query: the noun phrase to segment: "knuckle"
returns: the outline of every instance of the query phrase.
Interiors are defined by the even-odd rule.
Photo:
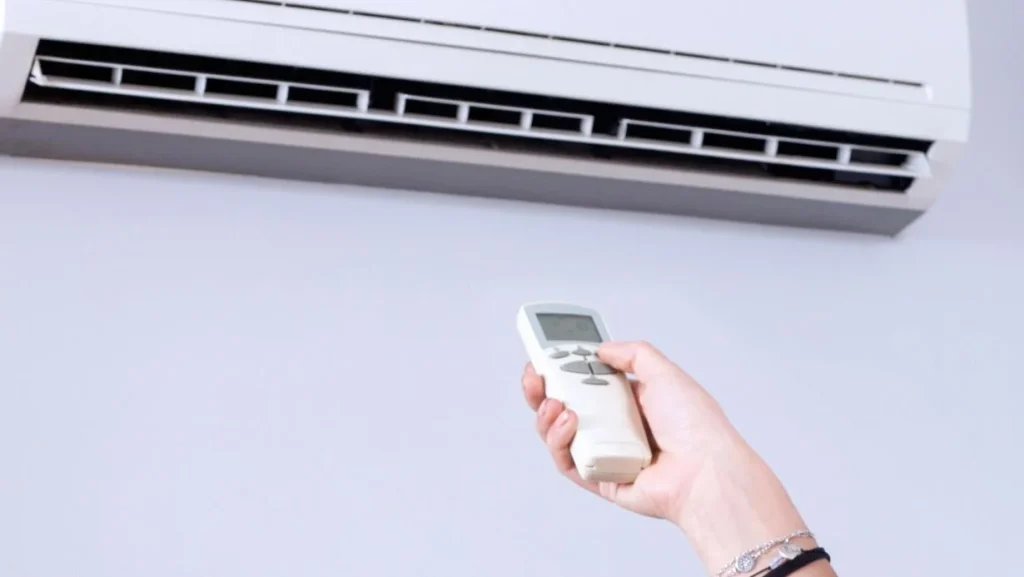
[[[544,439],[545,443],[553,453],[559,450],[562,444],[557,432],[554,428],[550,428],[545,432]]]
[[[636,343],[637,349],[647,354],[657,354],[658,351],[654,345],[648,341],[643,340]]]
[[[547,432],[549,427],[543,416],[538,415],[536,419],[536,427],[538,431],[542,437],[546,438]]]
[[[537,430],[542,440],[546,443],[548,443],[553,429],[550,420],[542,417],[537,418]]]

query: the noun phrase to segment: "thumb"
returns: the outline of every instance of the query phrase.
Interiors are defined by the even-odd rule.
[[[635,484],[619,484],[601,481],[598,485],[598,491],[601,496],[619,506],[642,515],[654,517],[665,517],[665,512],[651,496],[649,489],[641,489]],[[647,471],[645,470],[639,474],[643,477]],[[645,484],[649,485],[650,479]]]
[[[677,375],[683,371],[649,343],[640,341],[638,342],[610,342],[602,344],[599,350],[599,357],[602,361],[623,372],[633,374],[641,381],[647,381],[670,374]]]

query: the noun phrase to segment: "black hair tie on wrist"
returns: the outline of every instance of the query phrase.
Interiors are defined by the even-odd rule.
[[[786,577],[814,562],[824,559],[830,563],[832,557],[821,547],[805,551],[794,558],[783,563],[777,567],[767,572],[765,577]]]

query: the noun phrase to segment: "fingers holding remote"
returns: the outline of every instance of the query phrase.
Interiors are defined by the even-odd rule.
[[[569,450],[570,444],[576,432],[577,422],[576,416],[559,401],[552,399],[546,399],[537,414],[537,427],[542,439],[547,446],[560,472],[567,474],[576,470]]]
[[[574,412],[566,408],[560,401],[553,399],[547,399],[542,402],[537,414],[537,426],[538,432],[548,449],[556,466],[560,473],[576,484],[596,494],[600,495],[598,484],[584,481],[579,475],[570,452],[570,445],[577,431],[578,419]]]
[[[544,399],[536,411],[536,429],[541,439],[547,443],[548,435],[559,416],[568,412],[560,401],[553,399]]]
[[[524,395],[529,406],[536,411],[536,427],[538,434],[547,447],[559,472],[581,487],[600,495],[597,484],[584,481],[579,475],[570,453],[570,446],[577,429],[578,423],[576,415],[559,401],[545,397],[543,378],[536,374],[532,366],[527,364],[522,380]]]
[[[522,385],[525,398],[532,411],[537,411],[544,400],[546,396],[543,378],[537,374],[531,363],[527,363],[522,378]]]

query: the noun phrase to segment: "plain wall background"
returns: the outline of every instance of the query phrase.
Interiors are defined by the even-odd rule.
[[[621,512],[556,477],[518,389],[524,355],[514,330],[514,312],[522,301],[553,297],[599,307],[618,338],[649,338],[686,367],[720,399],[741,429],[774,466],[844,575],[963,575],[995,571],[1014,558],[1024,517],[1020,358],[1024,351],[1024,168],[1024,82],[1017,59],[1024,49],[1017,27],[1024,13],[1009,0],[972,6],[977,118],[969,156],[937,208],[898,240],[264,180],[0,159],[0,577],[376,575],[519,576],[697,575],[701,571],[681,535],[667,525]]]

